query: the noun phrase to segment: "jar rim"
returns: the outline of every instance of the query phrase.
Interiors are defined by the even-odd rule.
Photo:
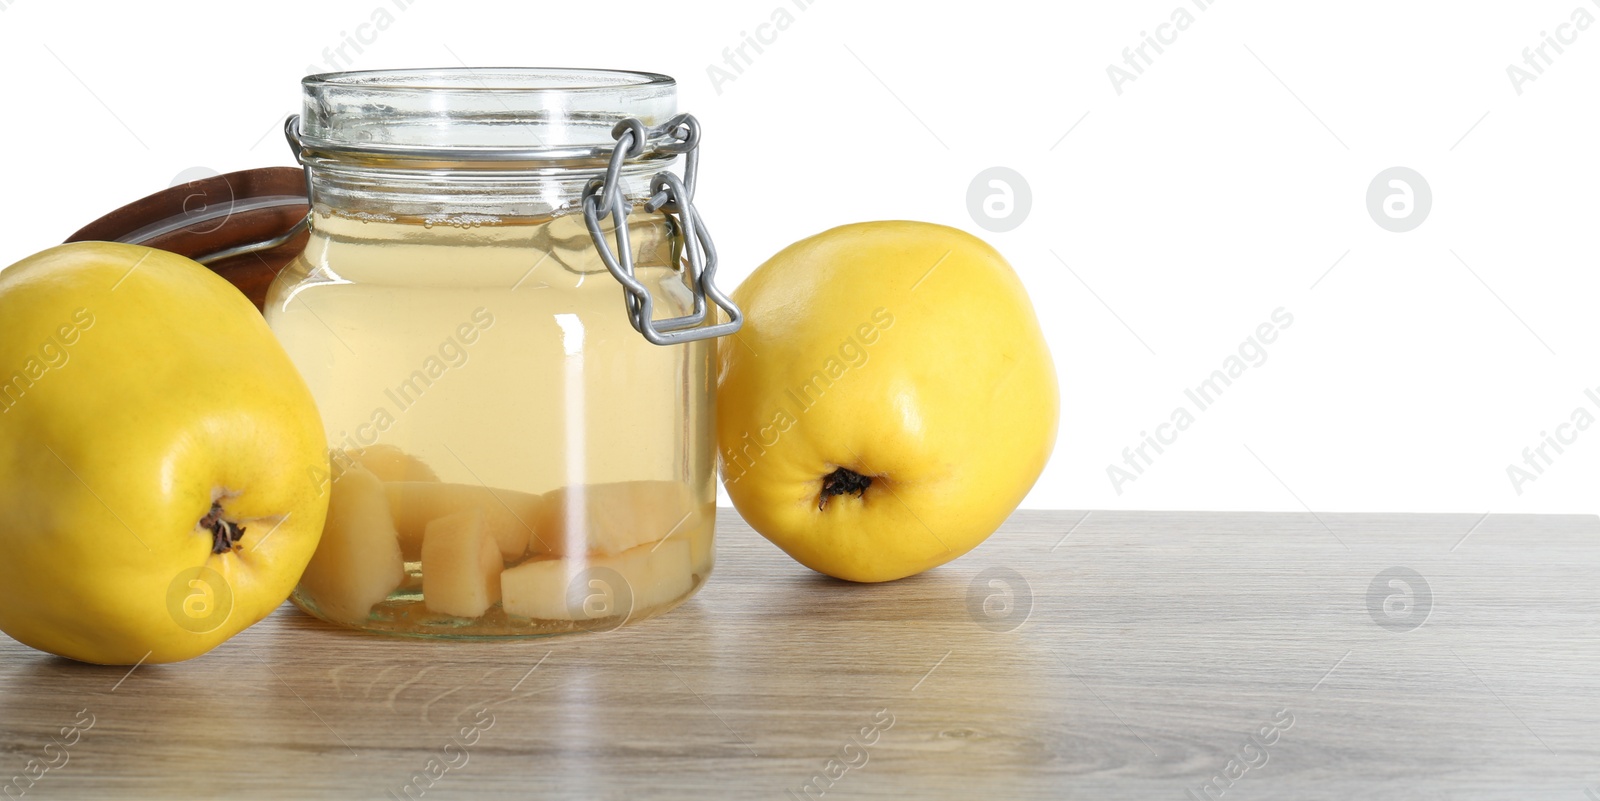
[[[613,128],[626,120],[639,120],[652,134],[641,157],[647,161],[674,157],[672,136],[657,128],[676,116],[677,84],[672,77],[654,72],[579,68],[450,68],[373,70],[316,74],[302,79],[303,111],[290,143],[308,167],[331,162],[363,162],[374,168],[417,167],[475,169],[506,169],[535,164],[592,168],[594,161],[607,158],[615,143]]]
[[[314,87],[341,87],[377,93],[461,91],[522,94],[608,92],[638,88],[662,88],[676,86],[676,81],[672,77],[655,72],[596,68],[534,67],[446,67],[438,68],[379,69],[322,73],[305,76],[301,82],[308,92]]]

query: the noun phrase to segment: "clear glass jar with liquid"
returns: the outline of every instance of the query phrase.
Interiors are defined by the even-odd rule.
[[[330,508],[322,542],[293,598],[308,613],[355,628],[416,636],[500,638],[608,628],[664,612],[696,592],[712,569],[715,488],[712,416],[715,336],[738,327],[738,313],[710,285],[715,258],[691,205],[697,123],[676,113],[676,84],[664,75],[591,70],[458,70],[339,73],[305,78],[303,113],[290,135],[307,175],[312,205],[308,246],[272,283],[265,318],[305,377],[320,408],[330,445]],[[688,181],[662,181],[687,155]]]

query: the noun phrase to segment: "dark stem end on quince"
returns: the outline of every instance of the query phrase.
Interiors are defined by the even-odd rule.
[[[226,553],[234,549],[245,532],[245,528],[223,517],[223,511],[219,503],[213,503],[211,510],[199,521],[199,527],[210,531],[213,537],[212,553],[217,554]]]
[[[819,500],[819,510],[824,509],[830,496],[852,494],[859,498],[863,496],[865,490],[871,485],[873,478],[869,476],[864,476],[841,466],[822,479],[822,489]]]

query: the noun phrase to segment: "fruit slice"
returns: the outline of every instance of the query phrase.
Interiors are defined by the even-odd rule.
[[[469,618],[479,617],[500,600],[503,563],[497,543],[486,531],[484,512],[480,509],[472,508],[429,522],[425,529],[421,552],[423,595],[426,608],[435,612]]]
[[[538,495],[474,485],[406,481],[386,484],[390,510],[399,533],[402,552],[407,560],[420,559],[426,526],[430,522],[471,508],[483,511],[485,530],[495,540],[503,558],[509,560],[522,557],[532,543],[535,552],[543,552],[540,540],[549,541],[536,526],[542,499]]]
[[[687,487],[676,481],[634,481],[565,487],[546,494],[534,527],[552,555],[564,555],[588,553],[617,554],[647,542],[681,538],[694,521],[694,506]]]
[[[585,597],[597,593],[606,594],[600,602],[611,606],[618,613],[643,611],[680,598],[690,590],[693,580],[689,541],[675,538],[663,542],[642,544],[619,554],[593,557],[587,560],[540,556],[505,571],[500,575],[503,608],[511,616],[550,620],[589,620],[581,605]],[[590,584],[586,587],[574,587],[575,600],[569,605],[569,587],[589,567]],[[612,586],[596,582],[614,581],[620,575],[624,586]],[[626,597],[631,597],[631,605],[623,606]]]
[[[389,482],[402,481],[439,481],[438,477],[426,463],[392,445],[380,444],[349,450],[334,450],[331,455],[332,464],[336,472],[353,464],[361,466],[383,481]]]
[[[325,617],[342,622],[358,622],[367,618],[373,606],[383,601],[404,579],[405,572],[397,535],[382,482],[364,468],[349,468],[333,483],[328,514],[320,542],[300,582],[300,590]]]

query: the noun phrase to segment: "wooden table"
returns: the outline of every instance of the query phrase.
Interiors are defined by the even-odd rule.
[[[969,557],[920,577],[887,585],[847,585],[807,572],[724,511],[715,577],[696,598],[667,616],[608,633],[500,643],[413,641],[347,633],[287,608],[205,657],[187,664],[133,669],[83,666],[0,641],[0,776],[19,776],[30,758],[59,764],[28,787],[27,799],[167,797],[512,798],[1208,798],[1203,784],[1227,798],[1600,799],[1600,522],[1592,517],[1023,512]],[[90,717],[93,726],[65,744],[60,729]]]

